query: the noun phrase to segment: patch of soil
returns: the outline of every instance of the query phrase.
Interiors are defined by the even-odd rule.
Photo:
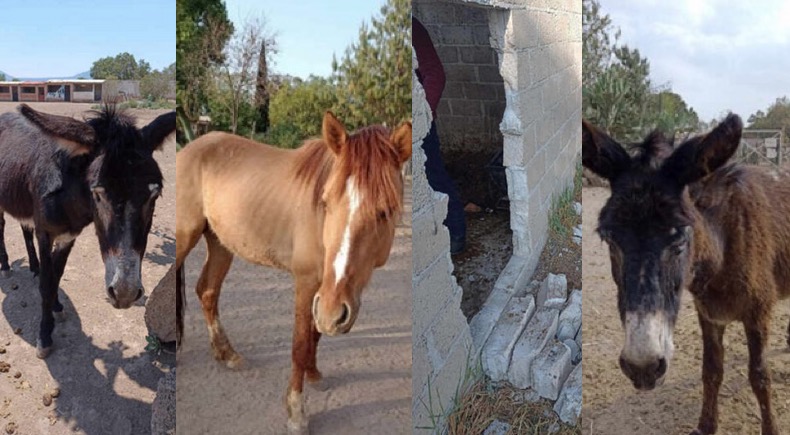
[[[618,367],[617,356],[622,348],[624,337],[617,308],[616,288],[612,279],[607,245],[594,232],[597,216],[610,194],[606,188],[583,188],[583,267],[584,293],[582,334],[584,359],[583,415],[585,434],[687,434],[696,427],[702,403],[702,340],[692,297],[684,291],[679,315],[674,332],[675,353],[663,385],[650,392],[638,392]],[[748,378],[748,353],[742,325],[735,323],[728,327],[724,337],[724,377],[719,396],[719,434],[760,434],[760,412]],[[768,347],[765,352],[772,375],[772,401],[777,428],[790,428],[790,353],[785,340],[790,308],[788,301],[782,301],[775,306]]]
[[[497,204],[495,191],[489,173],[486,168],[492,157],[491,153],[475,151],[471,152],[455,152],[445,155],[445,162],[448,172],[458,187],[463,203],[471,202],[481,207],[484,211],[479,213],[467,213],[467,231],[466,250],[452,258],[454,265],[454,275],[463,292],[461,307],[463,314],[470,320],[479,310],[489,295],[496,281],[512,255],[512,232],[510,228],[510,217],[507,201],[502,201]]]

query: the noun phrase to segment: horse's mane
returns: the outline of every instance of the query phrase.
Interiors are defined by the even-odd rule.
[[[325,188],[328,195],[341,196],[345,191],[345,180],[353,175],[359,189],[369,200],[362,203],[360,209],[361,213],[372,214],[383,211],[389,214],[397,214],[401,209],[402,185],[399,171],[386,170],[388,165],[398,168],[399,160],[397,152],[389,142],[389,132],[385,127],[377,125],[363,128],[349,135],[339,158],[335,158],[333,153],[322,139],[307,140],[297,151],[297,160],[295,166],[295,178],[304,185],[313,188],[312,197],[313,205],[317,207],[321,204],[321,198]],[[334,170],[340,171],[332,186],[325,186]]]

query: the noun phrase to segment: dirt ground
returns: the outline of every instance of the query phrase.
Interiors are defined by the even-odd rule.
[[[204,319],[194,288],[205,257],[205,245],[202,240],[186,260],[187,298],[188,302],[184,341],[178,357],[177,402],[178,434],[285,434],[286,418],[284,399],[291,368],[291,339],[293,323],[293,283],[289,274],[236,259],[225,281],[220,302],[223,325],[233,346],[246,360],[243,369],[232,371],[213,359]],[[407,200],[402,223],[396,230],[396,236],[388,263],[376,271],[362,298],[361,312],[352,331],[342,337],[322,337],[318,350],[318,366],[324,375],[325,391],[318,391],[305,383],[306,410],[311,434],[402,434],[411,432],[411,352],[412,332],[411,185],[406,184]]]
[[[7,216],[6,241],[14,272],[10,279],[0,279],[0,302],[2,309],[0,320],[0,430],[5,434],[12,422],[16,429],[14,434],[138,434],[150,432],[151,407],[159,380],[168,366],[174,364],[174,357],[163,354],[158,358],[145,351],[147,330],[144,321],[143,299],[129,310],[115,310],[104,300],[104,268],[93,227],[86,228],[77,240],[68,262],[60,287],[60,297],[68,317],[65,323],[56,323],[53,353],[44,361],[35,356],[35,345],[40,317],[40,300],[37,280],[29,271],[21,230],[15,221]],[[175,188],[175,141],[168,138],[164,152],[154,153],[165,176],[164,196],[158,200],[152,230],[142,268],[143,283],[147,292],[151,291],[165,273],[174,256]],[[33,103],[35,109],[57,114],[77,116],[90,109],[91,104]],[[131,110],[142,126],[166,111]],[[61,393],[48,407],[44,403],[43,395],[57,386]],[[14,111],[18,103],[0,103],[0,112]],[[7,373],[2,373],[3,362],[11,365]]]
[[[686,291],[674,336],[676,351],[664,385],[650,392],[637,392],[618,367],[617,358],[623,343],[623,335],[616,306],[616,289],[611,277],[608,248],[594,232],[599,212],[609,195],[607,188],[583,188],[583,279],[584,283],[583,324],[584,383],[583,394],[583,434],[687,434],[696,427],[702,402],[701,364],[702,342],[696,315],[690,296]],[[760,434],[759,408],[750,387],[748,376],[748,356],[744,334],[740,324],[731,324],[725,335],[725,369],[724,380],[719,397],[719,434]],[[787,429],[790,425],[790,355],[785,342],[787,325],[790,318],[790,301],[783,301],[775,309],[770,342],[767,354],[772,373],[773,391],[772,403],[778,427]]]

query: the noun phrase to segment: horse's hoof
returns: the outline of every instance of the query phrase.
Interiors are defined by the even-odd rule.
[[[37,340],[36,351],[37,349],[36,356],[40,359],[45,359],[50,354],[52,350],[52,346],[47,347],[43,347],[41,344],[40,340]]]
[[[0,278],[10,278],[12,274],[12,272],[9,268],[8,270],[0,270]]]
[[[244,358],[240,355],[236,353],[234,353],[226,362],[226,366],[230,369],[239,369],[243,367],[245,363]]]
[[[289,420],[287,423],[288,435],[308,435],[309,431],[306,424],[300,424],[296,422]]]
[[[66,321],[67,317],[65,310],[60,310],[62,311],[53,311],[53,316],[56,322],[62,323],[62,322]]]

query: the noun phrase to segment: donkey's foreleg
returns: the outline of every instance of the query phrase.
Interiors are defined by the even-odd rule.
[[[304,379],[306,375],[309,382],[315,383],[321,380],[322,376],[317,367],[316,361],[318,340],[320,336],[315,327],[312,312],[312,302],[319,285],[319,281],[296,275],[295,316],[292,346],[292,371],[288,389],[286,393],[286,407],[288,418],[287,424],[289,433],[307,433],[308,421],[305,414],[303,393]]]
[[[6,278],[10,277],[11,273],[10,264],[9,266],[7,252],[4,240],[5,221],[2,210],[0,210],[0,278]]]
[[[219,318],[218,300],[220,296],[222,283],[232,263],[233,255],[219,241],[213,233],[207,232],[205,236],[207,244],[207,257],[196,288],[207,324],[214,356],[218,361],[224,361],[229,368],[239,368],[243,363],[243,359],[233,348],[224,331]]]
[[[38,275],[40,271],[40,265],[36,251],[34,241],[33,228],[27,227],[24,225],[22,225],[22,230],[28,256],[30,270],[34,276]]]
[[[42,359],[47,357],[52,349],[52,333],[54,329],[54,322],[53,309],[57,300],[57,281],[55,277],[52,254],[52,239],[45,231],[37,232],[37,236],[41,253],[41,261],[42,271],[39,281],[39,289],[42,301],[41,310],[41,319],[40,323],[39,336],[37,340],[37,356]]]
[[[55,286],[55,290],[53,306],[53,315],[56,321],[64,321],[66,317],[63,306],[59,300],[59,296],[57,291],[59,287],[59,283],[63,275],[68,258],[75,242],[73,240],[64,245],[55,245],[55,249],[52,255],[52,261]]]
[[[744,323],[749,353],[749,377],[752,389],[760,406],[760,410],[762,421],[762,435],[775,435],[779,433],[775,425],[771,405],[771,380],[770,371],[766,363],[764,356],[764,349],[768,342],[770,321],[768,316],[762,316],[764,317],[755,323]]]
[[[717,431],[718,408],[718,396],[723,377],[723,360],[724,356],[723,335],[726,327],[712,323],[698,314],[703,340],[703,365],[702,369],[703,389],[703,405],[697,429],[691,435],[706,435],[713,434]]]

